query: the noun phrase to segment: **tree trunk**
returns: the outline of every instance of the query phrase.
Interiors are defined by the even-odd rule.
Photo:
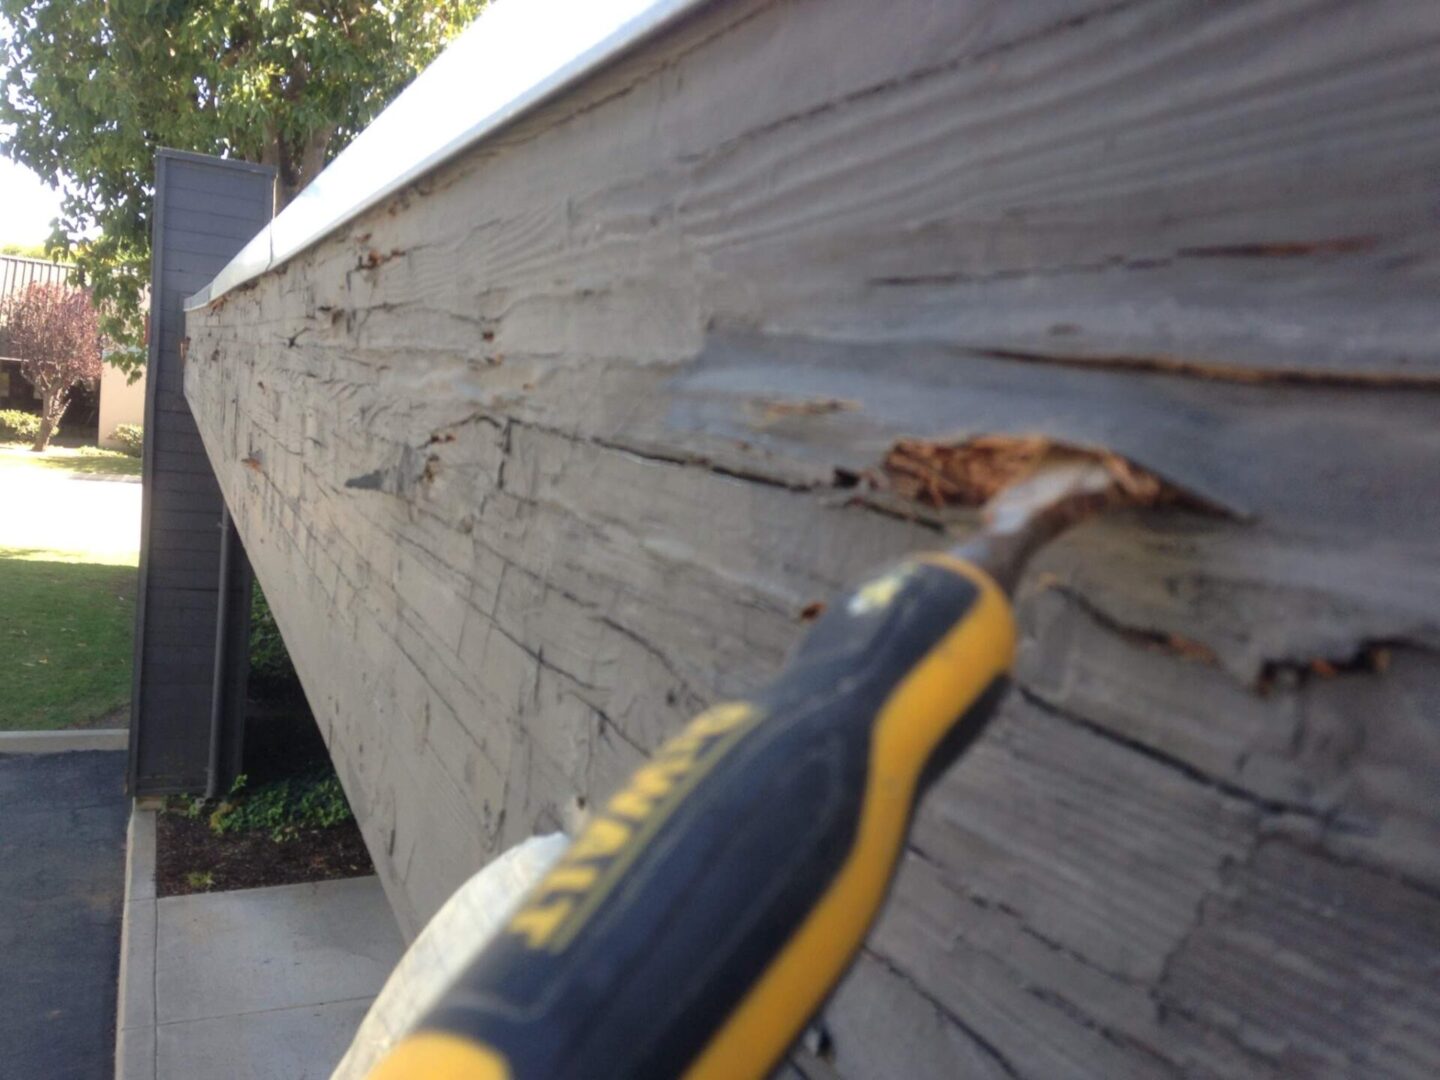
[[[68,405],[68,392],[63,390],[42,393],[42,409],[40,426],[32,448],[32,452],[43,452],[51,438],[57,430]]]
[[[271,124],[267,129],[265,146],[260,156],[260,163],[276,166],[277,174],[275,210],[277,214],[282,210],[323,170],[329,145],[335,134],[335,125],[326,125],[311,133],[304,146],[299,148],[298,155]]]
[[[297,160],[293,160],[290,181],[290,189],[282,194],[286,205],[323,170],[329,145],[334,135],[335,125],[324,125],[310,135]]]

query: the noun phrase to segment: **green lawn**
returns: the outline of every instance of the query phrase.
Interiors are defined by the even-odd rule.
[[[114,715],[128,706],[130,696],[136,569],[132,566],[73,561],[73,553],[0,547],[0,646],[3,650],[0,667],[6,674],[0,688],[0,730],[36,730],[95,725],[124,727],[124,717]]]
[[[138,534],[139,484],[107,482],[105,476],[137,472],[139,460],[92,448],[53,448],[40,456],[8,445],[0,448],[0,647],[0,730],[35,730],[90,726],[125,727],[130,696]],[[98,482],[76,483],[76,474]]]
[[[0,468],[36,468],[74,474],[104,476],[139,476],[141,472],[141,459],[120,452],[88,446],[72,447],[51,446],[39,454],[32,453],[27,444],[12,443],[0,445],[5,452],[0,454]]]

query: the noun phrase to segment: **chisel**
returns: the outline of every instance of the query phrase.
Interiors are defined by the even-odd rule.
[[[979,534],[950,552],[913,556],[879,573],[824,611],[780,675],[759,693],[714,705],[671,740],[608,801],[444,998],[371,1074],[373,1080],[575,1080],[610,1077],[745,1080],[770,1074],[844,975],[880,911],[922,792],[981,734],[1003,692],[1016,645],[1010,595],[1031,553],[1062,530],[1107,505],[1133,501],[1113,469],[1092,458],[1050,461],[1000,493],[987,508]]]

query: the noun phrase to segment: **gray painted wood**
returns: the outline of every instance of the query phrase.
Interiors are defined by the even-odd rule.
[[[1440,549],[1440,310],[1434,302],[1440,133],[1440,9],[1423,3],[911,2],[747,2],[714,6],[191,321],[187,398],[403,926],[412,934],[469,873],[510,842],[572,822],[699,706],[765,679],[801,634],[800,610],[881,561],[974,527],[972,514],[905,506],[853,482],[898,438],[1034,431],[1115,448],[1227,510],[1124,514],[1082,528],[1043,555],[1021,589],[1018,681],[994,729],[928,798],[887,912],[827,1014],[840,1076],[1433,1076],[1440,1064],[1433,958],[1440,953]]]
[[[136,796],[203,789],[209,765],[210,713],[216,654],[222,496],[182,391],[183,299],[204,285],[269,219],[273,169],[166,150],[157,154],[155,215],[153,228],[151,342],[148,356],[140,574],[132,697],[129,790]],[[232,724],[222,733],[238,747],[238,732]],[[224,763],[232,768],[234,754],[226,752]]]

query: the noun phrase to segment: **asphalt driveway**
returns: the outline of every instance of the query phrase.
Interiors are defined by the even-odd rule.
[[[129,806],[123,790],[125,753],[94,751],[35,755],[0,755],[0,1076],[52,1080],[96,1080],[113,1076],[115,1015],[124,882],[125,840]]]

